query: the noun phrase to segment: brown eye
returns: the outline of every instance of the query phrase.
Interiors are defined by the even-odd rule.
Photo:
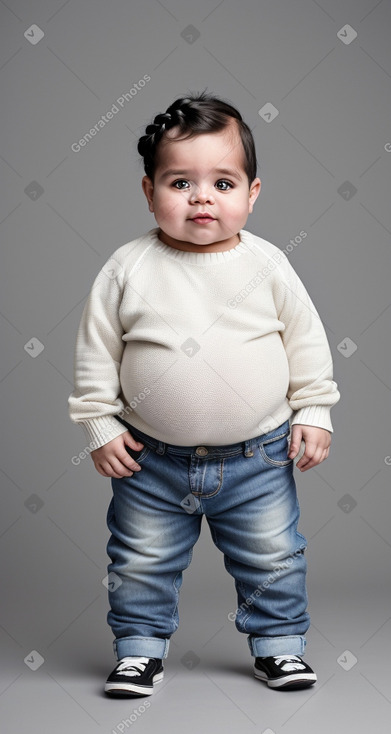
[[[181,184],[183,183],[187,184],[187,181],[183,180],[176,180],[172,185],[180,190],[184,189],[183,188],[182,186],[178,187],[177,188],[177,184]]]
[[[233,185],[229,182],[225,180],[219,180],[216,185],[221,184],[223,184],[230,188],[233,188]],[[225,191],[230,190],[227,188],[223,188],[219,190]]]

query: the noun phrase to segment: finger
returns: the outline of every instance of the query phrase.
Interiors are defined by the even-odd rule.
[[[302,439],[302,431],[298,427],[294,426],[292,430],[288,454],[288,458],[295,458],[299,452],[301,447]]]
[[[112,461],[109,459],[100,463],[98,470],[104,476],[111,478],[111,477],[120,479],[126,475],[120,462]],[[115,457],[112,458],[115,459]]]
[[[312,457],[308,457],[303,463],[301,463],[305,456],[304,454],[302,458],[297,464],[297,467],[302,471],[306,471],[311,468],[321,463],[328,455],[328,449],[325,450],[321,448],[317,449]]]
[[[300,447],[300,443],[298,444],[292,442],[288,453],[288,457],[291,458],[295,458],[297,455]]]
[[[111,463],[108,461],[103,464],[96,465],[97,471],[103,476],[107,478],[122,478],[126,476],[132,476],[135,470],[140,472],[141,468],[137,463],[133,462],[135,468],[130,468],[118,461],[114,461]]]
[[[137,460],[133,457],[128,454],[130,453],[125,452],[125,454],[118,457],[120,461],[122,464],[122,468],[128,469],[128,470],[133,472],[141,470],[141,466],[137,463]],[[139,451],[135,453],[140,453],[140,451]]]
[[[110,478],[112,475],[108,473],[103,469],[102,470],[101,466],[96,464],[95,467],[99,474],[100,474],[106,478]]]
[[[138,441],[131,435],[129,431],[128,432],[124,434],[124,437],[125,445],[127,445],[131,448],[136,451],[140,451],[140,450],[145,447],[143,443]]]
[[[310,468],[315,465],[316,461],[317,450],[314,444],[307,443],[305,448],[305,452],[296,465],[299,469]]]
[[[136,458],[132,457],[126,450],[124,453],[119,456],[113,456],[111,463],[113,469],[118,472],[123,476],[127,476],[130,471],[130,475],[135,472],[141,471],[141,466],[137,462]],[[134,453],[140,454],[140,450]]]

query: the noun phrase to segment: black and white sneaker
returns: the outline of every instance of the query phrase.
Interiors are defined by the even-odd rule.
[[[143,657],[129,656],[121,659],[108,678],[105,687],[105,693],[113,696],[126,697],[152,695],[154,688],[154,684],[162,681],[163,677],[163,667],[161,659]]]
[[[280,655],[282,656],[262,657],[256,657],[254,667],[254,673],[255,677],[263,681],[267,682],[268,686],[272,688],[297,689],[311,686],[316,682],[317,677],[313,670],[303,661],[301,657],[294,655]]]

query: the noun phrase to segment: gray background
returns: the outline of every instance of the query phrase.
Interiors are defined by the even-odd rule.
[[[1,175],[0,233],[3,259],[0,304],[2,351],[0,397],[2,421],[0,550],[2,571],[0,715],[4,731],[69,732],[171,731],[174,725],[189,731],[259,732],[269,734],[386,731],[391,712],[389,571],[391,558],[389,481],[390,475],[390,295],[391,61],[390,55],[391,3],[386,0],[200,1],[11,0],[0,3]],[[180,95],[204,89],[231,100],[254,130],[263,190],[245,227],[284,249],[303,229],[308,236],[288,254],[323,319],[334,360],[334,373],[342,398],[332,412],[334,432],[329,460],[305,473],[295,472],[302,512],[300,529],[308,539],[308,586],[311,618],[306,657],[318,673],[318,685],[306,691],[274,692],[253,678],[247,642],[227,617],[237,606],[232,578],[225,572],[222,556],[212,543],[205,520],[190,568],[185,572],[180,603],[180,628],[172,639],[163,682],[145,710],[138,710],[144,700],[110,701],[102,695],[103,682],[113,666],[112,635],[106,623],[106,510],[111,494],[110,482],[97,473],[89,456],[75,466],[71,459],[86,447],[84,432],[68,420],[67,399],[73,388],[73,349],[83,306],[97,273],[115,249],[156,225],[141,189],[142,165],[135,146],[148,121]],[[145,75],[152,77],[77,154],[70,148]],[[270,102],[280,113],[268,123],[258,112]],[[36,44],[37,34],[27,30],[35,23],[45,34]]]

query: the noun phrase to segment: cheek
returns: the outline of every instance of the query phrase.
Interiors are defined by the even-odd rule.
[[[173,193],[167,192],[164,196],[160,196],[155,199],[155,211],[157,211],[163,216],[168,218],[181,206],[185,205],[185,201],[183,197],[176,195]]]
[[[225,205],[226,215],[229,219],[233,220],[239,219],[248,214],[249,204],[249,200],[243,197],[239,199],[227,201]]]

